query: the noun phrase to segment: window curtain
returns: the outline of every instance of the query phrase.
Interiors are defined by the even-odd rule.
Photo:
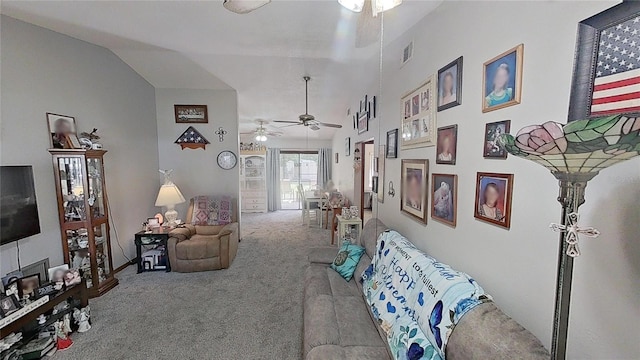
[[[280,178],[280,149],[276,148],[268,148],[267,153],[266,166],[267,172],[266,176],[268,204],[268,211],[276,211],[281,209],[281,201]]]
[[[328,148],[322,148],[318,150],[318,163],[317,180],[317,184],[323,189],[331,178],[332,163],[331,163],[332,149]]]

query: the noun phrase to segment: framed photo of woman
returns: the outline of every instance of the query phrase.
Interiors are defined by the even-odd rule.
[[[437,149],[436,164],[444,164],[455,165],[456,161],[457,143],[457,124],[449,126],[438,128],[437,133]]]
[[[485,62],[483,68],[483,98],[482,113],[487,112],[515,105],[521,102],[522,77],[524,45],[520,44],[515,47]]]
[[[437,111],[439,112],[461,104],[462,102],[462,75],[463,57],[461,56],[438,71],[438,106]]]
[[[480,220],[508,229],[510,228],[512,197],[513,181],[514,177],[513,174],[487,173],[478,172],[477,175],[474,217]]]
[[[401,211],[423,224],[427,224],[428,179],[428,160],[424,159],[403,159],[401,169]]]

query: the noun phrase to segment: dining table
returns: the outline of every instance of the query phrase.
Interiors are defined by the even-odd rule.
[[[311,208],[311,204],[317,204],[317,209],[321,211],[325,208],[325,204],[328,200],[329,194],[326,192],[314,190],[306,190],[304,196],[305,194],[305,207],[304,211],[306,211],[307,215],[310,213]],[[323,219],[322,212],[318,218],[320,228],[322,228],[323,223]],[[306,223],[310,226],[310,220]]]

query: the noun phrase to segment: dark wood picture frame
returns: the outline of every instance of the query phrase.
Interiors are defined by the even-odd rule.
[[[640,16],[640,2],[627,0],[621,3],[582,21],[578,25],[578,35],[577,35],[573,75],[571,85],[569,109],[568,114],[568,122],[592,118],[591,107],[593,92],[593,84],[596,76],[599,39],[601,31],[615,25],[633,18]],[[609,115],[613,115],[617,113],[610,113]]]
[[[437,129],[436,152],[436,163],[438,164],[455,165],[457,156],[457,136],[458,124],[453,125],[441,127]],[[450,150],[451,160],[444,160],[440,158],[440,152],[441,134],[447,132],[452,132],[452,139],[453,143]]]
[[[426,225],[427,223],[427,213],[429,193],[430,189],[428,185],[429,181],[429,161],[426,159],[402,159],[401,174],[401,189],[400,210],[407,215],[416,220]],[[407,204],[407,181],[406,177],[408,168],[412,166],[416,168],[420,167],[422,172],[421,177],[422,183],[420,185],[422,194],[421,195],[421,208],[417,209],[412,206]]]
[[[510,174],[478,172],[476,182],[476,189],[474,215],[476,219],[490,223],[506,229],[510,228],[511,217],[512,199],[513,183],[514,175]],[[484,179],[496,179],[505,182],[502,195],[503,204],[502,217],[503,221],[480,214],[481,196],[485,196],[480,192],[483,192],[482,185]],[[496,214],[499,209],[496,203]],[[497,185],[498,189],[500,193],[500,185]],[[500,197],[496,200],[499,201]]]
[[[433,173],[431,181],[431,217],[435,220],[451,226],[455,228],[457,223],[457,211],[458,183],[458,176],[454,174]],[[446,183],[448,186],[450,181],[452,189],[450,187],[449,199],[451,200],[451,204],[452,220],[437,215],[436,207],[436,203],[443,200],[441,197],[437,202],[436,199],[436,195],[440,196],[442,195],[440,193],[436,194],[436,191],[444,192],[444,189],[441,190],[442,184],[438,182],[438,178],[448,178],[449,182]]]
[[[358,134],[366,133],[369,129],[369,121],[370,117],[368,111],[363,111],[365,112],[358,113],[358,123],[357,121],[358,129]]]
[[[175,123],[185,123],[189,124],[200,123],[208,123],[208,114],[207,105],[174,105]],[[202,116],[198,114],[191,118],[189,114],[180,114],[185,111],[193,111],[202,113]]]
[[[462,96],[463,74],[463,56],[461,56],[445,66],[438,71],[438,80],[437,89],[438,93],[437,102],[438,105],[437,110],[439,112],[462,104]],[[450,69],[454,67],[456,68],[456,78],[454,79],[456,99],[445,104],[441,104],[441,89],[442,75],[447,73],[446,72]]]
[[[12,295],[8,296],[3,294],[0,294],[0,316],[1,314],[3,318],[18,310],[22,307],[16,296]],[[3,305],[6,301],[10,301],[13,306],[10,310],[5,310]]]
[[[485,131],[483,145],[483,157],[491,159],[506,159],[508,155],[507,151],[497,143],[497,138],[499,134],[494,134],[492,139],[490,139],[492,130],[490,129],[493,125],[497,128],[500,124],[504,124],[504,133],[510,133],[510,128],[511,120],[504,120],[500,121],[485,124]],[[501,151],[497,154],[492,154],[490,147],[493,148],[498,147]]]
[[[352,138],[348,137],[346,138],[345,139],[345,157],[347,157],[351,155],[351,139]]]
[[[397,158],[398,156],[398,135],[399,129],[397,128],[387,132],[387,142],[385,158]]]

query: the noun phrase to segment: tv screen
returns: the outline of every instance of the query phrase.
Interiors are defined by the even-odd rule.
[[[4,244],[12,242],[40,233],[40,228],[34,184],[33,171],[31,166],[0,166],[0,244]]]

